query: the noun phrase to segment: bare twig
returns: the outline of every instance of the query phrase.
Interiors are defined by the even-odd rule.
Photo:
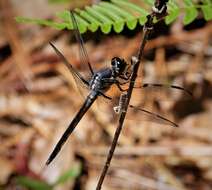
[[[157,19],[162,19],[166,14],[166,8],[167,10],[166,4],[168,0],[155,0],[155,4],[150,15],[147,16],[147,21],[144,27],[144,32],[140,47],[138,53],[137,57],[132,57],[132,63],[133,67],[132,71],[132,75],[130,79],[129,88],[127,92],[127,97],[123,110],[120,115],[119,120],[118,126],[115,132],[111,147],[108,154],[107,158],[100,177],[97,185],[96,190],[100,190],[103,182],[106,175],[117,144],[119,136],[121,132],[129,104],[137,75],[137,74],[142,56],[144,51],[144,48],[148,39],[150,33],[153,28],[153,20],[156,16]]]

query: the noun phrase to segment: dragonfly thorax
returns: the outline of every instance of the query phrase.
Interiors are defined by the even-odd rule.
[[[110,83],[106,82],[107,79],[111,79],[112,77],[112,70],[108,68],[104,69],[103,69],[95,73],[92,77],[89,83],[89,86],[92,91],[104,91],[108,89],[111,85]]]

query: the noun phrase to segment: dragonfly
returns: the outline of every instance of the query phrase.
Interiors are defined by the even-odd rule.
[[[98,97],[102,97],[108,100],[108,101],[112,101],[114,99],[109,96],[105,93],[113,86],[116,86],[120,92],[125,92],[128,90],[123,88],[129,81],[131,76],[130,72],[132,65],[127,63],[123,58],[117,57],[112,57],[110,67],[108,67],[94,71],[89,61],[88,54],[84,46],[84,43],[81,35],[79,31],[78,24],[73,11],[70,11],[70,19],[74,29],[75,36],[78,42],[80,49],[81,58],[81,62],[87,66],[89,70],[91,78],[87,79],[80,74],[67,59],[57,48],[54,44],[50,42],[51,46],[63,63],[74,77],[75,81],[80,83],[89,90],[89,93],[85,99],[81,107],[57,143],[49,157],[46,162],[46,165],[48,165],[53,161],[60,151],[62,147],[74,130],[80,121]],[[131,105],[129,105],[129,109],[141,112],[145,114],[163,122],[174,127],[178,127],[178,125],[172,121],[167,119],[162,116],[144,109]],[[165,86],[161,84],[154,84],[146,83],[134,88],[163,87]],[[121,96],[118,106],[114,107],[115,112],[120,113],[122,105],[124,102],[124,97],[126,96]],[[183,87],[171,85],[170,88],[172,88],[183,91],[190,94],[190,92],[185,90]]]

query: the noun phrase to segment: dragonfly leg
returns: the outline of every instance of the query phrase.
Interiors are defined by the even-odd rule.
[[[108,79],[104,79],[103,82],[105,83],[116,84],[120,91],[123,92],[127,91],[127,89],[122,89],[121,85],[123,85],[127,83],[128,82],[121,83],[117,80],[112,78],[113,79],[109,78],[106,78]]]
[[[103,97],[107,99],[112,100],[112,98],[106,95],[100,91],[99,92]]]
[[[129,82],[130,76],[120,76],[118,77],[124,80],[128,80],[126,81]]]

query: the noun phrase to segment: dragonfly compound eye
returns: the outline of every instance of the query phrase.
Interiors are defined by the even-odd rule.
[[[112,70],[116,73],[118,74],[124,71],[126,66],[126,62],[124,60],[117,57],[114,57],[111,61]]]
[[[118,65],[121,61],[121,59],[117,57],[113,57],[115,58],[112,58],[111,63],[112,66],[117,66],[117,63]]]

